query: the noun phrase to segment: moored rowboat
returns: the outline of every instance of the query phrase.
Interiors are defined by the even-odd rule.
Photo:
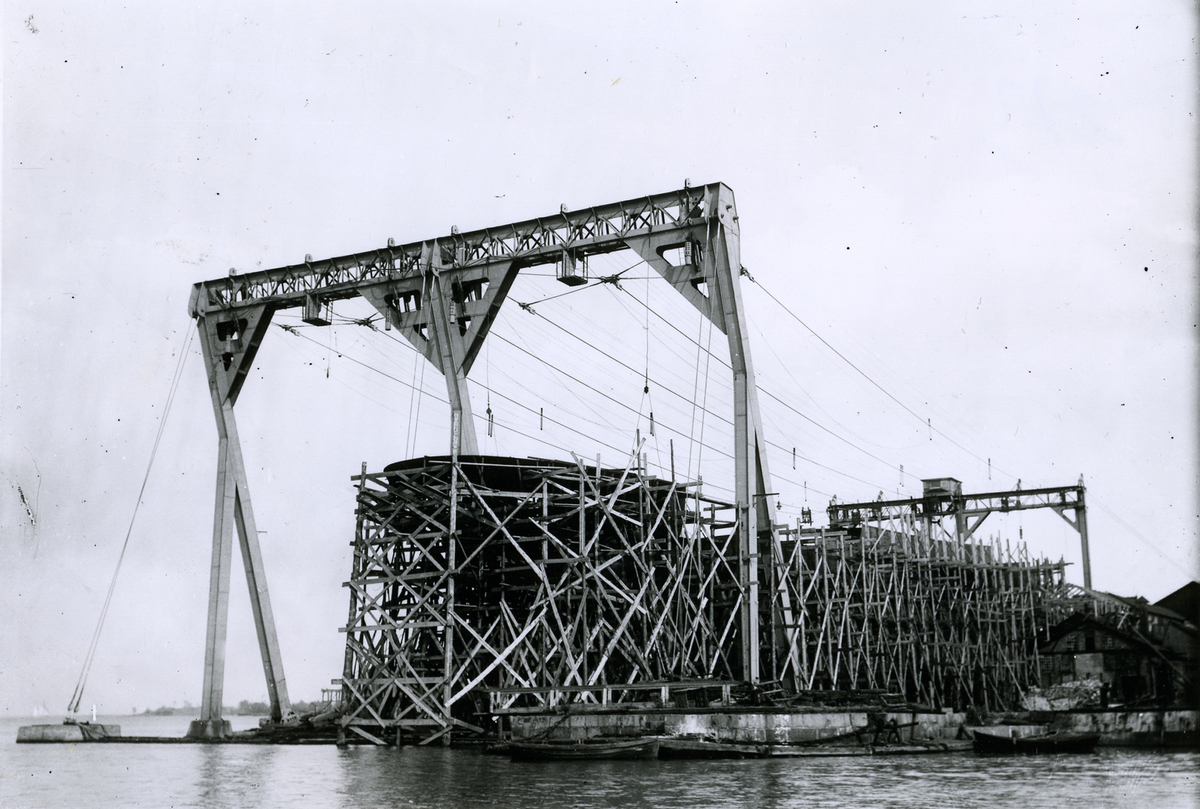
[[[591,740],[580,742],[509,742],[509,750],[514,761],[585,760],[650,759],[657,758],[659,747],[658,739],[645,739],[619,740]]]
[[[976,728],[973,732],[975,751],[979,753],[1027,753],[1038,754],[1061,753],[1089,753],[1094,750],[1100,739],[1099,734],[1056,732],[1023,736],[1005,735]]]

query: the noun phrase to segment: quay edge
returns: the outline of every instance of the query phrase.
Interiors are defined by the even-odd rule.
[[[603,736],[681,736],[710,738],[715,741],[740,744],[792,744],[830,740],[870,728],[873,716],[900,726],[900,740],[904,742],[954,740],[967,719],[966,714],[944,711],[926,713],[910,711],[827,710],[823,711],[755,708],[750,710],[658,710],[591,711],[566,714],[553,712],[518,714],[508,716],[513,741],[540,738],[553,741],[577,741]]]
[[[901,743],[947,741],[963,738],[967,725],[974,725],[963,712],[877,711],[858,710],[828,711],[763,710],[739,711],[734,710],[692,711],[646,709],[633,711],[581,711],[576,713],[546,712],[506,716],[512,740],[539,739],[558,741],[575,741],[599,737],[632,736],[703,737],[717,742],[741,744],[795,744],[832,740],[857,731],[869,731],[873,718],[899,725]],[[1149,748],[1200,749],[1200,710],[1152,710],[1148,711],[1083,711],[1004,714],[1002,720],[1005,725],[1031,725],[1071,732],[1100,733],[1100,746]]]

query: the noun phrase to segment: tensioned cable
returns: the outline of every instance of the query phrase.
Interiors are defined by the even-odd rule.
[[[645,375],[644,371],[640,371],[634,367],[618,359],[610,353],[596,346],[532,308],[536,304],[559,296],[552,296],[549,298],[543,299],[530,304],[517,303],[528,312],[544,320],[549,324],[591,349],[600,353],[614,363],[640,377]],[[571,376],[554,365],[499,335],[493,334],[491,336],[501,340],[551,368],[568,377],[580,384],[586,384]],[[350,318],[345,318],[345,325],[364,325],[378,331],[373,322],[375,318],[356,319]],[[668,387],[662,386],[666,390],[686,402],[688,398]],[[623,406],[624,404],[590,386],[584,385],[590,389]],[[411,349],[411,345],[391,335],[387,335],[390,339]],[[294,331],[301,326],[288,324],[285,330]],[[729,419],[725,419],[719,414],[711,413],[718,418],[722,418],[726,423],[733,424]],[[626,272],[638,265],[636,264],[622,272]],[[583,286],[576,289],[583,289]]]
[[[581,406],[589,411],[598,419],[605,422],[609,427],[613,426],[601,412],[596,409],[593,404],[581,396],[571,386],[561,385],[575,400]],[[518,345],[495,333],[488,335],[507,343],[541,363],[542,359],[529,350],[523,337],[518,333],[514,333],[514,337],[521,341],[523,345]],[[550,364],[546,366],[554,373],[558,382],[562,385],[562,381],[559,376],[564,374]]]
[[[591,349],[601,354],[614,363],[639,377],[643,376],[642,372],[622,361],[603,349],[594,345],[583,338],[536,311],[531,311],[532,314]],[[668,387],[660,386],[666,391],[671,393],[686,402],[691,401],[687,397]],[[713,413],[716,418],[723,418],[719,414]],[[723,419],[728,423],[733,424],[729,419]],[[543,362],[547,361],[537,358]]]
[[[766,295],[819,340],[825,346],[892,400],[919,421],[923,421],[930,430],[937,433],[955,446],[983,463],[990,463],[960,444],[939,428],[933,428],[931,424],[897,398],[839,351],[777,298],[764,286],[751,276],[747,275],[750,281],[760,288]],[[711,347],[706,348],[696,339],[685,333],[626,289],[613,281],[645,262],[640,261],[612,276],[607,276],[602,280],[617,288],[646,309],[648,313],[652,313],[680,335],[697,346],[698,350],[707,353],[706,370],[708,361],[714,359],[727,369],[731,367],[728,362],[711,351]],[[909,477],[916,477],[911,473],[904,472],[902,468],[883,459],[835,432],[800,411],[766,388],[759,386],[759,390],[770,398],[819,429],[867,456],[891,469],[897,469]],[[615,363],[633,373],[638,373],[637,369],[619,360],[610,353],[587,341],[551,320],[541,313],[532,308],[536,304],[547,302],[584,289],[592,288],[593,285],[579,287],[529,303],[517,302],[522,308],[602,354]],[[806,457],[806,461],[827,470],[872,487],[878,488],[880,484],[870,482],[818,463]],[[666,386],[659,385],[669,392],[686,402],[688,398]],[[728,423],[733,422],[701,406],[702,410]],[[560,371],[552,364],[526,351],[531,356],[550,367]],[[1011,477],[1010,473],[996,465],[991,464],[996,470]],[[788,449],[772,442],[767,442],[788,454]],[[373,324],[351,319],[352,323],[368,325],[373,328]],[[648,369],[642,372],[642,376],[648,380]],[[692,400],[693,408],[697,404],[694,396]],[[578,380],[570,377],[579,384],[585,384]],[[504,341],[522,350],[509,341]],[[613,401],[618,401],[609,396],[605,396]],[[595,391],[591,386],[586,386]]]
[[[757,286],[774,302],[807,330],[832,352],[904,410],[930,429],[931,432],[936,432],[952,444],[982,463],[988,463],[993,468],[1005,475],[1017,477],[984,459],[953,439],[939,428],[933,428],[930,419],[924,419],[895,396],[845,356],[770,292],[762,283],[757,281],[752,276],[746,275]]]
[[[520,307],[524,309],[582,291],[596,288],[597,285],[589,284],[584,284],[560,293],[548,296],[532,302],[524,302],[516,301]],[[603,284],[610,284],[616,286],[618,281],[627,273],[639,266],[645,260],[641,260],[614,274],[596,279]]]
[[[411,387],[407,382],[348,354],[343,351],[338,353],[339,357],[379,374],[401,385]],[[557,425],[567,430],[583,436],[617,452],[624,452],[621,448],[598,439],[553,418],[547,416],[546,421]],[[523,436],[564,451],[569,451],[550,442],[526,434],[502,424],[505,428]],[[496,391],[491,391],[499,397],[533,413],[538,413],[534,409],[514,399]],[[448,400],[424,390],[418,390],[419,395],[428,396],[444,404],[448,404]],[[292,333],[322,348],[319,342],[300,333],[292,327],[288,328]],[[476,384],[480,387],[487,389],[485,385]]]
[[[379,374],[403,386],[412,387],[409,383],[382,370],[343,351],[338,353],[339,357],[346,359],[355,364]],[[546,421],[559,426],[569,431],[593,440],[615,451],[624,452],[621,448],[599,440],[580,430],[551,417],[545,417]],[[592,387],[550,364],[551,368],[635,414],[636,410],[628,405]],[[491,390],[487,385],[474,384],[533,414],[542,415],[531,407],[499,392]],[[282,328],[319,347],[324,348],[321,343],[299,332],[297,328],[289,325],[285,327],[281,324]],[[431,397],[444,405],[449,401],[423,389],[417,389],[418,394]],[[566,452],[566,449],[541,439],[533,439]],[[733,457],[714,446],[709,448],[727,457]],[[500,338],[519,350],[526,351],[501,337]],[[682,437],[683,432],[667,427]],[[529,355],[542,362],[546,362],[535,355]],[[403,345],[407,344],[393,338],[399,344]],[[501,424],[508,429],[513,429],[507,425]],[[529,437],[534,438],[523,433],[517,433]]]
[[[707,415],[711,415],[723,422],[732,425],[732,420],[706,407],[707,396],[708,364],[706,360],[705,369],[704,402],[700,403],[694,395],[690,401],[694,408],[700,412],[700,425],[701,433],[698,440],[695,435],[694,413],[689,441],[699,449],[700,453],[696,458],[697,469],[702,465],[702,449],[709,449],[725,457],[732,457],[729,453],[704,442],[703,435]],[[500,335],[492,335],[570,379],[636,415],[641,415],[638,410],[575,377],[546,360],[519,346]],[[536,310],[528,308],[526,310],[627,370],[640,375],[637,369],[618,359],[608,352],[590,343]],[[887,489],[876,482],[868,481],[798,454],[797,459],[872,488]],[[403,385],[407,383],[348,355],[341,355],[362,366],[375,371]],[[547,420],[562,427],[567,430],[593,440],[597,440],[592,436],[555,419],[548,418]],[[531,407],[496,391],[492,391],[498,396],[532,413],[540,415]],[[687,403],[689,398],[667,386],[659,385],[664,390]],[[698,341],[694,341],[709,361],[716,356],[710,348],[706,349]],[[790,453],[790,449],[772,441],[766,441],[767,444],[786,454]],[[408,347],[415,352],[415,348],[393,336],[387,335],[395,342]],[[684,433],[664,423],[663,427],[683,437]],[[797,485],[796,482],[776,473],[777,479]],[[619,452],[623,450],[605,442],[598,442]],[[711,342],[711,320],[705,319],[710,326],[708,338]],[[299,334],[295,327],[289,326],[287,330]],[[689,451],[688,471],[690,476],[691,460]],[[306,337],[304,338],[319,346],[318,342]],[[434,396],[439,401],[444,403],[447,401]]]
[[[498,340],[529,356],[533,359],[544,364],[551,370],[561,375],[611,401],[636,413],[633,409],[626,404],[605,393],[543,359],[527,349],[500,335],[491,333],[490,337]],[[408,342],[389,334],[385,334],[391,341],[406,348],[411,352],[419,354],[413,346]],[[498,397],[503,395],[495,391],[488,385],[483,385],[484,390],[496,393]],[[592,413],[601,419],[605,418],[593,409]],[[561,422],[551,419],[551,423],[560,424]],[[617,429],[613,424],[607,423],[610,428]],[[502,397],[507,400],[516,402],[508,397]],[[532,408],[521,405],[532,412]],[[422,370],[425,364],[421,362]]]
[[[711,415],[727,424],[732,424],[732,420],[710,410],[706,405],[708,372],[708,360],[706,360],[704,375],[705,382],[704,389],[704,399],[703,403],[698,402],[695,394],[690,400],[693,406],[701,412],[701,432],[698,442],[694,435],[694,423],[689,439],[696,443],[701,447],[713,448],[703,442],[704,423],[707,415]],[[613,362],[634,373],[638,373],[636,369],[618,359],[606,351],[585,340],[552,320],[540,312],[529,310],[535,315],[564,333],[574,338],[595,351],[603,355]],[[889,487],[882,486],[877,482],[871,482],[820,463],[807,457],[798,455],[798,457],[813,465],[871,487],[883,490]],[[659,384],[659,387],[686,402],[689,401],[687,397],[668,386]],[[693,341],[709,360],[717,356],[711,350],[711,345],[707,349],[697,341]],[[766,443],[785,453],[790,453],[789,449],[770,440]],[[706,321],[709,326],[708,339],[711,343],[712,320],[705,318],[701,323],[702,330]],[[531,354],[536,359],[549,365],[551,364]],[[701,462],[701,457],[697,456],[697,468]],[[699,356],[697,362],[697,375],[699,375]],[[690,475],[691,462],[689,458],[688,470]],[[787,479],[779,476],[782,481]],[[628,407],[622,403],[617,402],[623,406]],[[601,393],[608,398],[613,398]],[[727,368],[731,367],[726,364]]]
[[[643,372],[620,360],[607,351],[586,340],[535,310],[527,310],[550,325],[578,341],[590,349],[599,353],[615,364],[636,375],[645,378]],[[641,411],[590,385],[560,369],[552,363],[516,345],[499,335],[494,335],[541,363],[623,408],[627,409],[641,417]],[[699,405],[695,396],[689,398],[670,387],[662,384],[655,380],[656,385],[686,403],[690,403],[694,409],[699,407],[705,412],[732,426],[732,420]],[[731,457],[726,453],[710,445],[703,444],[703,439],[696,440],[693,427],[688,437],[691,442],[705,446],[727,457]],[[663,426],[681,437],[685,435],[682,431],[670,428],[665,422]]]
[[[809,464],[873,488],[877,488],[881,490],[886,490],[886,487],[882,487],[876,482],[868,481],[837,469],[818,462],[806,456],[796,453],[797,460],[802,460]],[[788,449],[772,441],[767,441],[768,446],[773,447],[785,453],[789,453]],[[795,481],[777,473],[772,473],[772,477],[781,480],[797,485]]]
[[[901,467],[877,456],[808,416],[759,383],[758,389],[761,393],[775,401],[809,423],[876,461],[909,477],[916,479],[915,475],[904,471]],[[656,311],[652,313],[686,339],[696,345],[699,350],[706,350],[696,340],[685,333]],[[731,369],[731,365],[718,355],[713,354],[713,358],[727,369]],[[637,303],[643,303],[626,290],[621,289]]]
[[[708,365],[706,361],[703,376],[706,380],[702,403],[701,397],[693,395],[691,402],[693,406],[692,426],[687,437],[697,448],[710,450],[726,458],[733,456],[703,440],[706,416],[710,415],[728,425],[732,425],[732,420],[706,406],[707,394]],[[516,345],[499,335],[493,335],[566,377],[619,406],[640,416],[640,411],[566,372],[544,359]],[[796,458],[809,464],[873,488],[886,489],[878,483],[866,480],[816,461],[810,457],[797,453]],[[659,387],[686,402],[688,398],[672,388],[656,382]],[[683,438],[685,433],[660,420],[661,427]],[[790,449],[768,439],[767,445],[787,454]],[[801,484],[775,472],[772,477],[799,487]],[[695,436],[695,411],[700,411],[700,437]],[[707,358],[716,357],[714,353],[697,344]],[[620,362],[599,348],[590,346],[615,362]],[[700,370],[698,356],[697,361],[697,389],[699,385]],[[508,397],[503,397],[526,409],[531,409]],[[542,315],[544,320],[561,329],[562,327]],[[702,455],[696,457],[697,468],[701,465],[702,459]],[[690,477],[691,459],[689,455],[688,468]],[[711,339],[711,321],[709,321],[709,338]],[[816,493],[829,495],[816,489],[812,489]]]
[[[886,394],[902,407],[915,417],[919,419],[921,417],[893,396],[890,393],[842,355],[818,334],[792,312],[785,306],[767,290],[763,287],[763,291],[770,297],[780,306],[802,325],[811,332],[821,341],[855,370],[866,378],[874,385]],[[766,389],[760,388],[765,394],[793,412],[797,415],[838,439],[857,449],[875,460],[890,466],[891,465],[864,449],[856,445],[825,427],[797,410],[774,394]],[[620,401],[597,390],[593,387],[571,376],[555,366],[539,357],[507,340],[503,341],[522,351],[553,369],[558,371],[574,381],[585,386],[608,399],[634,412],[637,412]],[[709,361],[715,356],[719,363],[728,368],[730,366],[723,359],[713,353],[710,348],[706,349],[701,345],[699,341],[692,338],[685,334],[668,321],[668,324],[674,329],[697,346],[697,348],[706,353]],[[810,458],[799,456],[806,462],[827,470],[847,477],[870,486],[878,486],[876,484],[860,479],[819,463],[814,461]],[[565,449],[553,443],[538,437],[530,435],[507,425],[501,425],[516,434],[545,445],[553,447],[565,451]],[[618,360],[609,353],[590,344],[585,342],[585,344],[603,354],[615,363],[636,373],[636,370]],[[402,384],[407,384],[400,380],[386,373],[365,363],[358,361],[351,357],[346,357],[364,367],[374,371],[393,380]],[[971,452],[948,436],[938,428],[937,432],[956,446],[974,457],[978,460],[982,461],[983,459]],[[1172,560],[1134,531],[1130,529],[1132,533],[1158,553],[1168,560],[1174,562],[1174,560]],[[511,398],[497,392],[497,395],[531,412],[535,412],[533,409]],[[545,320],[553,326],[574,336],[571,332],[537,312],[532,312]],[[582,435],[583,433],[560,422],[550,418],[551,422],[563,427],[568,430],[578,433]],[[367,322],[352,319],[346,322],[361,325],[370,325],[373,329],[373,324],[370,323],[371,318],[367,318]],[[567,293],[564,293],[543,299],[537,303],[554,299],[578,290],[571,290]],[[621,449],[605,442],[598,442],[603,445],[612,449],[618,452],[622,452]],[[788,449],[773,442],[768,442],[769,444],[786,453]],[[700,444],[728,457],[728,454],[704,444],[701,437]],[[798,485],[797,483],[781,475],[776,474],[776,478]],[[665,389],[677,396],[686,400],[687,398],[665,386]],[[718,418],[722,418],[719,414],[713,413],[705,407],[701,409],[706,413],[711,413]],[[631,296],[636,302],[638,299],[622,287],[617,287]],[[309,338],[306,338],[328,351],[329,346],[321,346],[317,341],[313,341]],[[643,372],[643,376],[648,380],[649,376],[648,367]],[[423,394],[433,396],[436,400],[438,397],[423,390],[418,391]],[[1096,504],[1111,514],[1113,513],[1100,503]],[[1118,519],[1126,528],[1130,527],[1113,514],[1114,518]],[[414,389],[414,393],[417,391],[416,386],[412,385],[407,385]],[[814,493],[825,494],[818,490],[813,489]],[[485,385],[484,388],[491,392],[490,386]],[[692,398],[693,406],[696,405],[695,397]],[[656,316],[662,319],[661,315],[655,313]],[[1005,471],[997,467],[998,471],[1004,472]],[[673,429],[672,432],[682,435]],[[646,307],[648,311],[652,311],[647,305]],[[729,419],[721,419],[728,423]],[[155,449],[157,449],[157,438],[156,440]],[[637,302],[640,304],[645,305],[640,301]],[[122,553],[122,558],[124,553],[124,547]],[[174,389],[172,389],[172,399]],[[437,399],[444,402],[445,400]],[[107,609],[107,600],[106,605],[105,609]],[[338,355],[342,355],[340,351]],[[160,431],[162,426],[160,423]],[[762,288],[761,284],[758,285]],[[808,488],[807,484],[804,485]],[[500,339],[505,339],[501,337]]]
[[[584,285],[576,286],[564,292],[549,296],[535,301],[523,303],[515,300],[522,308],[535,305],[594,288],[594,285]]]
[[[899,467],[879,457],[826,427],[795,408],[766,388],[758,385],[759,391],[788,409],[809,423],[876,461],[890,468],[902,471]],[[709,351],[710,355],[727,369],[732,368],[723,358],[707,349],[695,339],[684,333],[658,313],[653,313],[687,340],[697,346],[698,351]],[[881,488],[877,482],[873,483],[819,463],[810,458],[797,455],[798,458],[827,470],[872,487]],[[773,442],[768,443],[786,453],[788,449]],[[907,477],[916,477],[910,473],[903,472]],[[641,304],[635,296],[630,295],[631,298]],[[788,480],[782,476],[774,475],[782,480]]]
[[[1089,499],[1091,503],[1098,506],[1135,538],[1152,550],[1164,559],[1185,572],[1189,572],[1181,562],[1167,554],[1118,515],[1092,495]]]
[[[781,302],[768,290],[751,276],[746,276],[776,303],[839,357],[913,416],[951,443],[981,462],[988,462],[957,442],[943,431],[932,427],[928,421],[924,420],[843,355]],[[819,429],[876,461],[901,472],[904,476],[916,479],[917,476],[878,456],[837,433],[808,416],[760,384],[757,390]],[[649,310],[669,327],[696,346],[699,351],[708,350],[695,339],[685,333],[659,313]],[[809,463],[873,487],[885,489],[876,483],[872,483],[824,465],[811,459],[797,455]],[[732,368],[723,358],[716,354],[711,356],[727,369]],[[1132,528],[1101,504],[1097,503],[1132,532]],[[623,288],[617,287],[640,305],[644,305],[637,297]],[[1010,473],[991,462],[991,468],[1012,477]],[[768,440],[767,443],[786,453],[788,449]],[[1149,545],[1148,540],[1135,533],[1141,541]],[[780,480],[788,480],[775,473]]]
[[[495,334],[490,336],[495,338],[534,359],[566,378],[623,408],[639,416],[639,410],[571,374],[528,350],[514,343],[501,335]]]
[[[410,386],[406,382],[378,368],[356,358],[344,352],[339,352],[338,356],[401,385]],[[511,426],[501,421],[496,421],[498,425],[516,434],[567,454],[571,452],[566,448],[540,437],[530,435]],[[429,397],[442,404],[448,404],[448,400],[440,397],[433,393],[423,389],[414,387],[415,393],[419,396]],[[297,332],[289,327],[288,330],[319,347],[323,347],[319,342]],[[600,441],[603,446],[613,449],[618,452],[623,452],[620,448]],[[350,387],[361,395],[366,395]],[[481,417],[475,416],[477,422]],[[418,404],[422,400],[418,398]]]
[[[759,339],[780,365],[780,369],[797,389],[801,393],[811,401],[814,407],[830,421],[834,426],[845,434],[868,445],[896,450],[896,447],[877,444],[857,434],[851,429],[842,424],[828,411],[824,409],[812,394],[800,382],[792,372],[787,363],[779,354],[768,337],[752,320],[749,324],[754,326],[759,335]],[[904,476],[908,477],[917,478],[914,474],[905,471]],[[766,388],[760,388],[766,395],[773,395]],[[884,460],[885,464],[892,466],[892,462]],[[819,422],[813,421],[816,426],[823,426]],[[778,399],[778,395],[772,397]],[[862,448],[855,444],[855,447]]]
[[[726,458],[734,457],[729,453],[705,442],[703,436],[706,417],[710,415],[728,425],[733,425],[731,420],[706,406],[708,370],[707,361],[704,376],[705,380],[704,403],[699,402],[700,397],[694,396],[690,399],[668,386],[660,385],[667,392],[686,402],[690,401],[693,408],[692,426],[689,435],[665,422],[660,422],[662,427],[682,438],[687,437],[689,441],[688,476],[691,476],[692,449],[699,449],[700,453],[696,458],[697,467],[702,466],[702,449],[708,449]],[[553,364],[502,336],[493,334],[492,336],[513,347],[556,372],[626,410],[640,417],[640,411],[559,368]],[[796,458],[808,464],[875,489],[888,489],[876,481],[870,481],[816,461],[810,457],[797,453]],[[636,374],[636,369],[620,361],[607,352],[589,343],[540,313],[532,312],[552,326],[574,337],[615,363]],[[344,352],[339,355],[406,386],[405,382],[356,358],[348,356]],[[542,415],[524,403],[483,386],[487,390],[533,414]],[[550,422],[576,434],[595,440],[590,434],[549,417]],[[798,487],[802,484],[776,472],[772,477]],[[785,454],[790,454],[792,450],[768,439],[767,444]],[[698,439],[695,435],[695,411],[700,411],[701,433]],[[706,350],[698,341],[693,341],[709,360],[717,356],[711,349]],[[391,335],[386,335],[394,342],[416,352],[411,345]],[[702,331],[707,320],[709,327],[709,339],[711,340],[711,321],[704,319],[700,325]],[[621,449],[600,440],[598,442],[621,453]],[[534,438],[544,444],[563,450],[563,448],[552,443]],[[421,390],[443,404],[448,401]],[[299,334],[296,328],[289,326],[286,330]],[[517,432],[509,425],[501,424],[504,428]],[[809,486],[817,494],[828,494]],[[309,341],[321,347],[320,343],[306,337]],[[360,321],[348,321],[359,325]],[[700,375],[697,367],[697,378]],[[613,429],[618,429],[610,424]]]
[[[585,387],[603,397],[636,414],[639,413],[636,409],[572,375],[552,363],[498,334],[492,333],[490,337],[500,340],[576,383]],[[533,309],[525,310],[589,348],[601,354],[614,363],[639,377],[643,377],[643,372],[617,358],[610,353],[588,341]],[[694,396],[692,400],[667,386],[660,385],[663,389],[685,402],[694,403]],[[412,345],[392,335],[386,335],[394,342],[416,352]],[[301,336],[300,326],[279,324],[281,328]],[[710,410],[710,414],[728,424],[732,424],[731,420]],[[362,321],[352,320],[347,322],[357,325],[367,325],[373,329],[374,325]],[[325,348],[318,342],[306,337],[309,341],[323,348]],[[404,381],[396,379],[396,381],[408,386]],[[354,360],[359,364],[370,367],[360,361]],[[385,374],[390,378],[395,378]]]
[[[404,411],[399,410],[366,394],[358,387],[356,387],[341,379],[332,376],[330,380],[336,383],[355,393],[367,401],[387,411],[401,415],[405,415]],[[307,356],[301,348],[299,348],[290,341],[285,341],[281,344],[303,359],[307,359]],[[407,457],[409,453],[406,442],[405,456]],[[339,359],[343,356],[340,352]],[[414,391],[420,389],[414,387]],[[412,415],[410,410],[408,416]]]
[[[879,457],[826,427],[800,411],[768,390],[760,386],[759,391],[811,424],[835,438],[860,452],[892,469],[896,469],[906,476],[916,479],[915,475],[904,471],[903,468],[889,462]]]
[[[186,332],[187,336],[176,366],[147,466],[126,534],[98,621],[89,645],[82,670],[68,706],[68,714],[75,715],[83,695],[107,613],[111,604],[116,584],[130,540],[135,522],[167,421],[181,378],[182,372],[195,332],[189,327]]]
[[[703,347],[697,340],[686,333],[659,312],[649,309],[648,311],[677,333],[686,340],[694,345],[703,349]],[[623,292],[639,305],[645,306],[647,305],[623,287],[616,287]],[[732,369],[732,367],[726,359],[714,353],[713,357],[721,365],[727,369]]]
[[[903,409],[919,421],[923,420],[920,415],[906,405],[874,379],[850,360],[833,346],[760,283],[755,280],[752,276],[748,276],[766,295],[806,329],[831,351]],[[826,427],[800,411],[767,389],[760,387],[759,389],[766,395],[798,416],[834,437],[878,462],[882,463],[890,468],[895,468],[892,464],[877,456]],[[622,402],[604,393],[559,369],[551,363],[533,354],[527,350],[497,335],[493,335],[562,374],[578,384],[583,385],[598,394],[631,411],[640,413]],[[576,335],[543,315],[532,308],[533,304],[526,304],[521,307],[541,318],[554,327],[578,339],[586,345],[602,354],[618,365],[636,374],[637,370],[618,360],[609,353],[588,342],[584,341]],[[715,357],[719,364],[730,367],[722,358],[712,353],[710,349],[705,349],[698,340],[687,335],[672,323],[664,318],[659,313],[654,312],[655,316],[667,323],[667,325],[707,354],[709,360]],[[1166,555],[1147,540],[1135,531],[1103,504],[1096,503],[1117,520],[1141,541],[1165,559],[1174,563],[1176,562]],[[878,483],[872,483],[824,465],[804,456],[797,456],[806,462],[856,481],[876,488]],[[986,462],[985,460],[956,441],[939,428],[933,428],[928,420],[924,420],[926,425],[948,441],[980,462]],[[551,442],[526,434],[506,425],[504,426],[515,433],[547,445],[562,449]],[[623,287],[618,284],[613,283],[617,288],[646,308],[649,313],[652,309]],[[587,287],[582,287],[535,301],[534,303],[540,303],[552,300],[577,291]],[[534,413],[533,409],[497,392],[497,395]],[[371,318],[364,320],[353,320],[347,321],[360,325],[367,325],[374,328]],[[581,434],[583,433],[551,418],[552,423],[558,424],[568,430]],[[668,387],[663,386],[665,390],[687,402],[687,398]],[[788,449],[774,442],[768,442],[769,446],[773,446],[783,452],[787,453]],[[390,378],[395,378],[379,370],[360,362],[365,367],[378,372]],[[611,277],[620,278],[624,273],[637,266],[635,263],[633,266]],[[775,474],[777,478],[794,484],[796,483],[781,475]],[[642,373],[643,377],[648,380],[648,366]],[[1012,476],[1008,472],[996,466],[997,471]],[[729,455],[714,448],[708,447],[724,455]],[[694,396],[692,400],[693,407],[697,406]],[[604,444],[618,451],[620,450],[612,445]],[[722,418],[719,414],[713,413],[718,418]],[[818,490],[814,489],[815,493],[822,494]],[[677,430],[670,430],[681,435]],[[703,408],[705,412],[709,412],[707,408]],[[723,420],[729,423],[728,418]],[[912,477],[911,473],[905,473]],[[696,441],[693,436],[692,441]]]
[[[698,469],[702,462],[702,450],[706,448],[726,457],[733,457],[726,452],[704,442],[703,435],[707,415],[711,415],[728,425],[732,425],[732,420],[708,408],[706,404],[707,399],[708,361],[717,355],[697,341],[693,341],[706,356],[704,376],[705,381],[703,403],[694,395],[690,399],[669,386],[658,384],[662,389],[685,402],[690,402],[695,410],[700,412],[700,435],[698,440],[695,435],[695,413],[693,413],[693,424],[688,435],[689,441],[701,450],[695,461]],[[492,335],[557,372],[623,408],[640,416],[640,411],[579,379],[500,335]],[[560,331],[572,337],[616,364],[635,374],[637,370],[606,351],[580,337],[536,310],[526,309],[533,314]],[[797,458],[827,471],[876,489],[887,489],[878,483],[866,480],[818,462],[806,456],[797,454]],[[531,408],[496,391],[497,395],[531,412],[536,412]],[[566,429],[589,438],[588,434],[555,420],[550,420]],[[791,453],[789,449],[773,441],[766,442],[785,454]],[[706,321],[709,326],[708,340],[712,337],[712,322],[706,318],[701,323],[702,331]],[[410,345],[389,334],[390,339],[415,351]],[[684,433],[663,423],[663,427],[683,437]],[[796,484],[784,476],[774,475],[781,480]],[[690,477],[691,461],[689,449],[688,471]]]

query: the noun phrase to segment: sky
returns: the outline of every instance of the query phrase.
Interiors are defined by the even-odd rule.
[[[212,3],[196,8],[5,2],[3,24],[3,270],[0,280],[0,707],[10,717],[65,710],[124,545],[126,549],[83,701],[111,714],[200,700],[217,435],[186,299],[197,281],[443,235],[682,188],[723,181],[737,194],[744,298],[780,522],[793,522],[807,506],[821,524],[827,502],[917,495],[922,477],[956,476],[969,493],[1074,484],[1084,476],[1095,588],[1157,600],[1197,577],[1196,10],[1188,3],[674,3],[601,3],[565,11],[560,4]],[[312,700],[340,674],[354,523],[352,475],[412,456],[447,452],[449,418],[443,379],[391,333],[354,323],[372,314],[360,301],[337,304],[334,327],[270,330],[236,409],[291,698]],[[723,337],[629,252],[594,259],[591,276],[621,274],[621,285],[593,283],[570,293],[542,270],[520,276],[468,381],[483,452],[623,463],[638,437],[656,474],[675,467],[718,498],[731,488],[730,383]],[[1082,583],[1077,534],[1053,513],[1030,512],[984,523],[991,537],[1067,563],[1067,580]],[[241,571],[234,566],[225,703],[266,698]],[[276,324],[300,325],[293,310],[276,314]]]

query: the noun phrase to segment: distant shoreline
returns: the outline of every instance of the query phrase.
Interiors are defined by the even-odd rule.
[[[106,718],[156,716],[188,716],[194,718],[199,717],[200,707],[186,701],[182,707],[164,706],[120,713],[98,712],[98,715]],[[222,706],[222,716],[228,717],[233,716],[266,718],[270,716],[270,707],[267,703],[243,701],[233,706]],[[43,724],[55,724],[62,721],[66,716],[66,711],[18,716],[14,714],[6,714],[4,718],[15,720],[30,720],[34,723]],[[326,709],[327,703],[299,701],[292,703],[292,709],[298,714],[314,713]],[[90,719],[90,711],[78,714],[81,720]]]

